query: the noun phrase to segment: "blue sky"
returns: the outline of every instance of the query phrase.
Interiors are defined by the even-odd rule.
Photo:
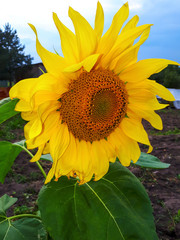
[[[52,16],[52,12],[56,12],[62,22],[73,31],[73,26],[68,16],[68,7],[70,6],[81,13],[90,23],[93,27],[94,23],[94,19],[96,10],[97,0],[53,0],[49,1],[43,0],[33,0],[29,1],[19,0],[9,0],[1,2],[0,15],[0,28],[3,28],[5,23],[9,22],[13,28],[17,30],[21,43],[25,45],[25,53],[31,55],[34,59],[33,64],[42,61],[36,53],[35,42],[35,35],[27,24],[28,22],[34,24],[38,32],[39,38],[44,47],[53,52],[54,48],[61,54],[60,42],[58,33],[53,22]],[[180,63],[180,0],[129,0],[130,12],[129,19],[135,15],[140,17],[139,25],[149,23],[153,24],[150,35],[147,41],[144,43],[139,52],[139,60],[149,58],[163,58],[173,60]],[[110,25],[114,14],[115,14],[125,1],[121,0],[100,0],[101,3],[104,9],[105,17],[105,24],[104,31],[106,31]]]

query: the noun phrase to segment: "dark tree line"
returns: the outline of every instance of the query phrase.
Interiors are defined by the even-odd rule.
[[[159,83],[163,85],[168,88],[171,88],[180,89],[180,67],[175,65],[169,65],[169,66],[159,73],[153,75],[149,78],[155,80]]]
[[[0,29],[0,80],[7,80],[11,83],[9,84],[12,85],[12,83],[15,79],[15,73],[17,68],[27,65],[31,65],[33,58],[32,59],[30,55],[25,55],[24,50],[25,46],[20,43],[20,40],[17,34],[17,31],[12,28],[11,27],[9,23],[8,23],[4,25],[4,30]]]

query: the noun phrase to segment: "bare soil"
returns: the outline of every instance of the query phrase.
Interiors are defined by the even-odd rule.
[[[180,134],[174,134],[174,130],[180,129],[180,110],[168,109],[168,110],[159,112],[163,120],[164,126],[162,133],[166,134],[168,130],[168,135],[158,135],[159,131],[154,130],[148,123],[144,121],[145,129],[150,133],[150,140],[154,148],[152,154],[158,157],[161,161],[172,164],[168,169],[160,170],[152,170],[135,167],[130,167],[130,170],[138,177],[145,187],[148,193],[152,203],[157,231],[160,240],[169,240],[180,239],[180,213],[178,217],[178,211],[180,208]],[[26,153],[22,152],[15,161],[11,171],[9,172],[4,184],[0,184],[0,196],[4,195],[5,193],[11,196],[19,198],[17,202],[9,212],[9,214],[18,214],[23,212],[32,213],[37,210],[37,206],[36,201],[38,193],[43,184],[43,178],[38,168],[35,163],[29,163],[30,158]],[[49,162],[41,162],[47,173],[51,165]],[[17,134],[18,138],[22,138],[23,133],[20,129]],[[146,149],[142,147],[144,152]]]

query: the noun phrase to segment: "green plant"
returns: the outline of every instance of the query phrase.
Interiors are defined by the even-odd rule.
[[[176,127],[173,129],[169,130],[165,132],[160,132],[152,130],[148,133],[151,135],[173,135],[180,134],[180,129]]]
[[[180,208],[177,213],[177,215],[176,213],[173,217],[175,224],[179,223],[180,221]]]
[[[15,207],[13,211],[15,215],[27,213],[32,213],[32,209],[34,208],[30,207],[26,206],[27,205],[21,205],[23,206],[19,206]]]
[[[27,122],[25,121],[21,118],[20,114],[18,114],[16,115],[10,119],[4,122],[4,124],[0,126],[0,138],[1,138],[6,141],[11,141],[15,139],[17,139],[17,135],[16,131],[19,129],[23,129],[24,125]],[[21,136],[20,134],[18,138],[20,141],[23,137],[23,130]]]

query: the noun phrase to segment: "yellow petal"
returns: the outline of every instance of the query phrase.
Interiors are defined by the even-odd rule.
[[[132,139],[125,135],[121,129],[117,128],[116,130],[116,134],[117,132],[119,139],[120,137],[121,145],[119,146],[118,153],[118,157],[123,166],[129,166],[131,162],[131,161],[135,162],[139,159],[141,152],[139,146],[136,141]]]
[[[24,133],[26,141],[28,138],[29,140],[29,132],[31,128],[31,127],[33,124],[36,118],[27,123],[24,127]]]
[[[130,155],[130,151],[129,150],[126,146],[127,145],[126,142],[126,137],[122,142],[121,135],[117,134],[117,131],[115,131],[108,137],[110,138],[108,138],[110,142],[114,145],[116,150],[116,154],[120,161],[122,165],[127,166],[129,166],[131,161]]]
[[[136,119],[128,118],[124,118],[121,123],[121,128],[125,134],[126,135],[131,138],[138,142],[145,144],[149,146],[151,146],[150,142],[149,141],[148,136],[141,123],[141,122]]]
[[[90,178],[91,180],[93,174],[92,169],[92,161],[91,156],[88,145],[91,143],[83,140],[79,142],[78,138],[77,140],[76,138],[77,152],[78,152],[75,167],[74,165],[74,170],[78,176],[80,180],[81,185],[82,184],[85,182],[90,181]]]
[[[9,94],[11,99],[14,98],[20,98],[25,101],[28,102],[29,102],[31,94],[38,81],[38,78],[29,78],[31,79],[22,80],[15,84],[10,90]]]
[[[116,156],[116,153],[114,148],[110,141],[103,139],[101,139],[100,142],[101,145],[105,150],[108,157],[109,161],[113,161]]]
[[[84,17],[83,17],[77,12],[70,7],[69,10],[69,16],[71,19],[74,25],[75,30],[77,39],[77,43],[79,52],[80,61],[87,57],[88,56],[94,53],[97,45],[97,38],[95,33],[93,29]]]
[[[40,134],[42,130],[42,124],[40,119],[38,118],[36,118],[31,125],[31,127],[29,129],[28,134],[28,138],[33,138]],[[31,123],[30,121],[29,123]]]
[[[22,111],[21,116],[24,120],[28,121],[32,120],[37,117],[37,112],[31,111],[27,111],[29,112],[23,112]]]
[[[155,96],[154,98],[149,100],[150,99],[143,98],[146,100],[144,101],[143,101],[135,97],[129,97],[129,103],[128,108],[131,109],[139,107],[140,108],[146,110],[159,110],[164,108],[168,106],[170,104],[160,104],[156,98]]]
[[[171,92],[166,88],[163,86],[152,80],[146,80],[148,81],[148,85],[149,85],[152,92],[156,94],[160,97],[168,101],[175,101],[175,99]]]
[[[129,89],[128,92],[129,98],[129,102],[140,101],[142,102],[150,100],[155,98],[155,94],[150,91],[146,89],[140,88],[131,88],[133,89]]]
[[[97,52],[99,53],[103,53],[105,56],[110,51],[114,44],[117,38],[121,28],[123,24],[126,20],[128,18],[129,12],[129,8],[128,3],[125,3],[115,15],[112,21],[112,23],[109,29],[108,30],[101,39],[100,43],[99,44]]]
[[[63,70],[66,65],[64,58],[60,56],[49,51],[42,46],[39,41],[37,34],[36,28],[31,24],[29,24],[29,25],[34,32],[36,36],[36,46],[37,52],[41,59],[47,71],[48,72],[52,74],[54,76],[58,78],[60,78],[62,75],[61,71]]]
[[[97,3],[96,17],[95,18],[94,30],[97,36],[98,40],[101,38],[103,32],[104,24],[104,14],[103,9],[99,1]]]
[[[88,72],[90,72],[92,68],[93,68],[96,63],[98,59],[100,54],[93,54],[95,55],[91,55],[84,59],[82,62],[69,66],[63,70],[65,71],[63,72],[74,72],[79,70],[79,69],[83,67],[85,71],[86,70]]]
[[[59,101],[55,101],[51,100],[53,101],[48,101],[40,105],[37,110],[38,115],[42,122],[43,123],[44,123],[46,119],[49,115],[50,114],[52,113],[50,112],[56,112],[58,114],[56,111],[60,108],[60,103]]]
[[[128,67],[123,71],[120,73],[119,78],[124,81],[127,82],[136,82],[144,80],[150,77],[152,74],[157,73],[159,72],[165,68],[170,64],[176,65],[180,65],[176,62],[164,59],[144,59],[146,60],[142,60]]]
[[[67,148],[69,144],[69,132],[68,127],[64,124],[59,123],[59,124],[56,129],[51,136],[50,141],[50,153],[54,161],[57,161],[63,154]]]
[[[77,151],[77,146],[75,138],[72,134],[70,131],[69,136],[69,144],[63,155],[62,155],[60,159],[59,158],[55,167],[55,174],[56,178],[57,178],[63,175],[72,176],[74,175],[74,173],[76,165],[78,152]]]
[[[45,182],[45,184],[49,183],[51,180],[53,178],[55,169],[51,168],[47,175]]]
[[[51,181],[52,178],[54,177],[56,169],[58,168],[56,168],[57,166],[57,162],[55,162],[53,161],[52,167],[48,173],[47,178],[46,176],[45,184],[46,184]]]
[[[63,92],[64,94],[65,90],[64,91],[63,89],[61,94],[53,92],[44,90],[40,91],[38,91],[32,96],[31,103],[31,107],[32,105],[33,109],[37,109],[38,106],[48,101],[56,100],[57,101],[60,97]]]
[[[168,101],[174,101],[175,99],[173,95],[172,95],[170,91],[163,86],[157,83],[153,80],[144,79],[146,80],[139,82],[129,82],[126,84],[126,88],[129,94],[130,95],[131,95],[131,91],[135,91],[136,88],[136,91],[139,91],[140,88],[142,91],[146,91],[146,90],[150,91],[155,95],[157,95],[164,99]],[[139,95],[139,94],[140,93],[136,94]]]
[[[49,143],[50,142],[46,143],[44,149],[43,150],[43,154],[49,154],[50,152]]]
[[[137,62],[138,52],[140,47],[147,39],[149,35],[150,31],[150,27],[146,28],[148,29],[145,29],[141,36],[139,41],[134,45],[123,52],[118,59],[118,60],[115,67],[113,69],[116,74],[119,74],[122,70],[130,65],[131,65]],[[111,67],[110,68],[111,70]]]
[[[42,144],[42,145],[38,147],[38,151],[37,152],[34,156],[30,161],[31,162],[35,162],[39,160],[42,154],[45,144]]]
[[[18,100],[20,101],[16,104],[15,109],[15,111],[25,112],[33,110],[32,109],[32,108],[29,102],[22,100]]]
[[[75,138],[70,131],[69,136],[69,144],[66,150],[59,160],[58,160],[56,168],[56,174],[59,175],[67,175],[72,171],[74,171],[76,164],[77,160],[77,156],[78,152],[77,151],[77,147]]]
[[[51,101],[47,102],[43,103],[45,104],[41,104],[37,110],[37,111],[36,115],[34,112],[33,116],[35,117],[31,118],[31,121],[26,124],[24,129],[25,131],[26,140],[27,139],[31,139],[37,136],[41,133],[42,129],[42,125],[48,116],[52,111],[56,111],[60,106],[60,103],[57,101]]]
[[[143,118],[149,122],[150,122],[151,125],[155,128],[159,130],[162,130],[163,128],[162,120],[161,120],[160,116],[153,111],[154,110],[145,109],[145,110],[139,106],[138,105],[136,106],[132,106],[134,107],[130,108],[134,113],[135,114],[141,118]]]
[[[157,110],[162,109],[168,106],[167,104],[160,104],[156,97],[156,95],[150,91],[142,88],[135,88],[133,89],[129,89],[128,92],[129,98],[128,96],[128,101],[129,103],[128,108],[133,109],[134,106],[141,107],[142,109]]]
[[[75,34],[66,27],[59,19],[56,13],[53,13],[53,19],[56,26],[59,32],[61,41],[61,45],[62,51],[64,56],[67,60],[69,64],[73,64],[77,62],[79,57],[78,52],[77,43]]]
[[[25,117],[25,120],[29,120],[31,121],[26,124],[24,129],[25,137],[27,140],[31,138],[33,138],[40,134],[42,129],[42,125],[45,121],[48,116],[52,111],[57,111],[55,110],[59,108],[59,104],[61,103],[54,101],[51,101],[41,104],[37,110],[37,112],[31,112],[25,113],[21,116]]]
[[[145,29],[149,28],[152,25],[150,24],[146,24],[144,25],[130,29],[127,31],[119,35],[116,42],[111,50],[104,58],[101,62],[102,62],[102,66],[107,67],[111,64],[111,62],[119,56],[120,56],[120,54],[133,45],[134,41],[143,33]]]
[[[95,177],[95,181],[96,181],[103,177],[107,172],[109,168],[109,162],[108,157],[104,148],[101,144],[100,141],[93,141],[91,145],[92,156],[93,166]]]
[[[48,141],[52,135],[58,128],[58,124],[60,124],[60,121],[59,112],[52,112],[46,119],[43,125],[43,130],[40,135],[32,139],[28,139],[26,142],[28,149],[32,149],[37,147],[48,142]]]
[[[45,90],[61,94],[62,92],[62,88],[64,91],[64,85],[63,80],[64,82],[65,77],[60,80],[58,80],[55,78],[50,74],[47,73],[42,75],[38,78],[32,78],[19,81],[18,83],[13,86],[10,90],[10,97],[13,98],[19,98],[27,102],[30,102],[31,97],[33,96],[35,92],[42,90]]]
[[[139,20],[139,18],[136,14],[132,19],[130,19],[128,23],[125,25],[120,34],[122,34],[131,29],[136,27],[137,24]]]
[[[130,145],[129,143],[129,147],[131,148],[130,152],[131,150],[131,160],[134,162],[132,163],[136,163],[138,160],[141,154],[141,151],[137,142],[132,140],[131,143]]]

